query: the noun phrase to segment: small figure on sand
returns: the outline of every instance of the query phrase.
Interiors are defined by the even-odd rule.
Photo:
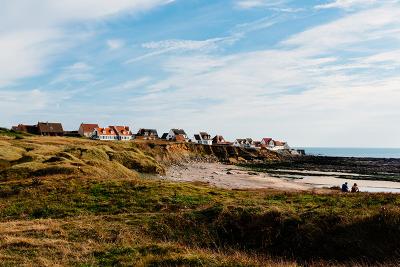
[[[343,192],[349,192],[349,190],[348,183],[346,182],[342,185],[341,190]]]
[[[352,194],[353,193],[355,193],[359,192],[359,189],[357,183],[354,183],[354,184],[351,189]]]

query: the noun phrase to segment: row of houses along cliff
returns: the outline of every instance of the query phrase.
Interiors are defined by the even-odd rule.
[[[292,152],[293,153],[299,153],[299,151],[291,149],[287,143],[269,138],[262,138],[261,141],[256,141],[251,138],[236,139],[234,142],[227,141],[223,136],[219,135],[212,136],[206,132],[201,132],[194,134],[193,138],[189,138],[185,131],[182,129],[173,129],[159,137],[158,133],[156,129],[139,129],[136,135],[132,133],[129,126],[115,126],[101,127],[97,124],[92,124],[82,123],[77,131],[64,131],[62,124],[60,123],[39,122],[34,125],[27,125],[21,124],[12,127],[12,130],[30,133],[31,134],[47,136],[79,136],[102,141],[128,141],[136,139],[141,140],[155,140],[159,139],[167,141],[182,142],[190,142],[205,145],[220,145],[240,147],[251,149],[267,149],[277,151],[283,150]]]

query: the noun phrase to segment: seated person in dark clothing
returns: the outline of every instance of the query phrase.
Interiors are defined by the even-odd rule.
[[[354,193],[359,192],[359,189],[357,183],[353,183],[355,184],[352,186],[351,192]]]
[[[341,190],[343,192],[349,192],[349,190],[348,183],[346,182],[342,185]]]

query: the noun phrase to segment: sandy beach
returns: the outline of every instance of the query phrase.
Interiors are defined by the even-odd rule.
[[[361,191],[370,192],[396,192],[400,193],[400,183],[397,182],[385,181],[359,180],[363,175],[340,172],[322,172],[298,171],[294,174],[277,177],[277,175],[271,175],[267,173],[250,171],[244,168],[232,165],[227,165],[219,163],[199,163],[189,163],[182,165],[175,165],[170,167],[167,172],[162,178],[173,181],[196,182],[202,182],[217,187],[231,189],[271,189],[291,191],[319,190],[339,186],[345,182],[347,182],[351,185],[356,182],[359,186]],[[336,177],[345,174],[358,179],[345,179]]]

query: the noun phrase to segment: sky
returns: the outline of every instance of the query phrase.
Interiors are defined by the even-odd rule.
[[[228,139],[251,137],[256,140],[266,137],[287,141],[291,146],[362,147],[400,147],[400,0],[121,0],[68,0],[64,1],[42,0],[0,0],[0,126],[10,127],[19,123],[34,124],[39,121],[62,122],[66,130],[76,130],[82,122],[103,125],[129,125],[135,132],[140,128],[157,128],[160,134],[172,128],[183,128],[191,135],[200,131],[223,135]]]

